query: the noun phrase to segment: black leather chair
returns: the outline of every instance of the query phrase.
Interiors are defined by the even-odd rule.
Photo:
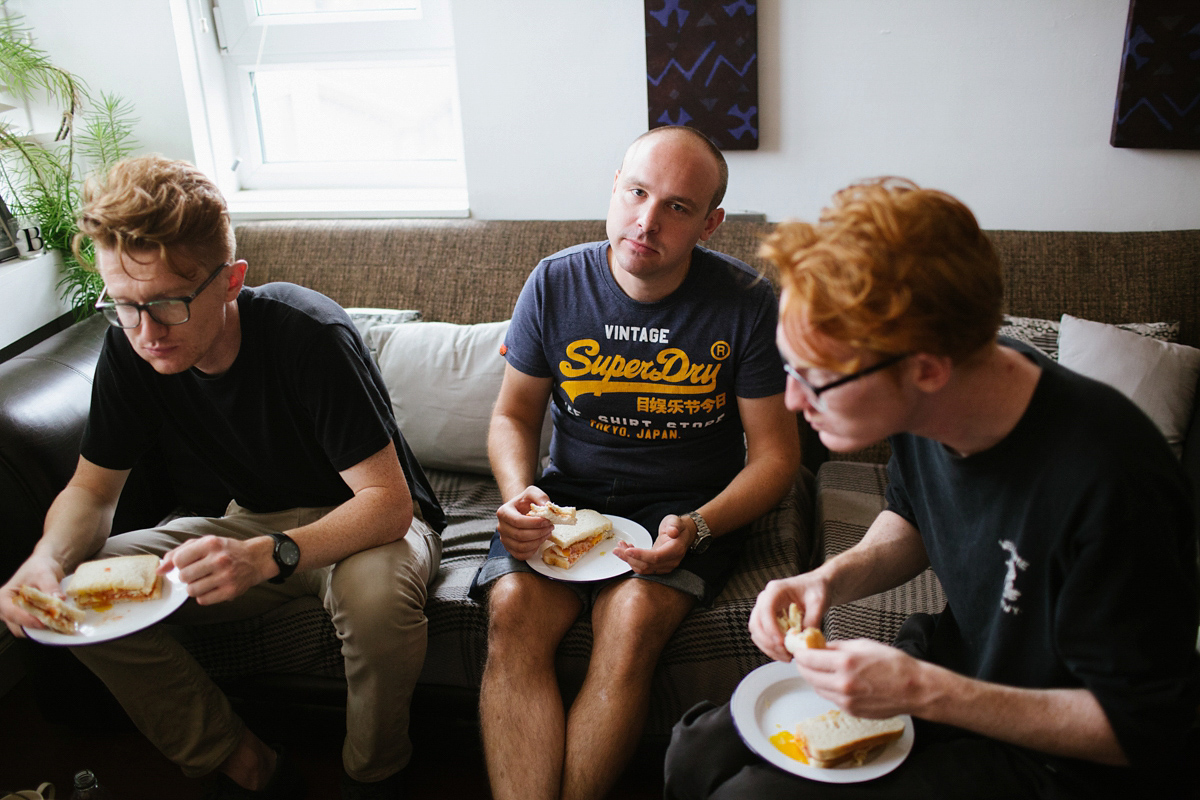
[[[40,536],[49,506],[74,473],[90,403],[91,385],[107,324],[100,317],[92,317],[60,332],[0,365],[0,520],[0,578],[6,580],[29,555]],[[82,712],[103,716],[118,709],[105,688],[65,650],[26,644],[24,650],[43,714],[52,719],[76,718]],[[114,517],[114,533],[152,525],[181,504],[157,455],[152,453],[132,470]],[[209,507],[221,501],[208,500]]]

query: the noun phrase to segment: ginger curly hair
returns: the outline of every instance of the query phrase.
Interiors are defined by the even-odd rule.
[[[994,340],[1002,318],[1003,280],[999,258],[968,207],[944,192],[921,188],[909,180],[888,177],[857,184],[837,192],[817,223],[785,222],[764,241],[760,254],[779,268],[784,291],[780,317],[785,328],[806,327],[862,351],[890,355],[919,351],[947,357],[960,364]],[[803,339],[819,367],[848,372],[860,368],[860,358],[841,359],[820,348],[819,340]]]

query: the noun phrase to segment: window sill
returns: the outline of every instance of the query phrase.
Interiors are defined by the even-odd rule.
[[[232,193],[226,197],[233,222],[274,219],[349,219],[406,217],[417,218],[467,218],[470,214],[465,190],[396,189],[376,190],[346,189],[332,190],[245,190]]]

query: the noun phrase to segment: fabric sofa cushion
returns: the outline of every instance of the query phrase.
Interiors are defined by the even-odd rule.
[[[1176,456],[1182,456],[1184,440],[1188,432],[1200,369],[1200,349],[1156,340],[1114,326],[1063,315],[1059,335],[1060,363],[1084,375],[1111,385],[1127,396],[1151,418],[1163,433]]]
[[[378,359],[377,345],[380,338],[372,333],[377,329],[390,328],[397,324],[421,321],[423,316],[421,311],[410,309],[403,310],[380,308],[368,308],[358,307],[345,309],[350,317],[374,358]]]
[[[849,549],[859,542],[873,521],[886,506],[885,491],[887,484],[887,469],[883,464],[831,461],[821,465],[816,478],[816,529],[826,560]],[[829,639],[867,638],[892,644],[904,620],[915,612],[938,613],[945,607],[946,599],[937,577],[928,567],[924,572],[901,586],[855,601],[829,608],[823,624],[824,631]]]
[[[700,700],[727,701],[743,676],[769,660],[753,645],[748,632],[749,616],[758,594],[769,580],[791,576],[811,561],[812,475],[803,469],[794,487],[777,507],[751,525],[735,572],[711,607],[693,610],[668,643],[655,670],[646,735],[664,740],[683,713]],[[466,595],[474,574],[486,555],[501,497],[492,477],[431,469],[427,473],[447,516],[440,571],[430,589],[426,610],[428,621],[428,648],[420,683],[478,690],[486,654],[487,610]],[[221,681],[257,674],[320,676],[340,680],[345,672],[333,623],[315,597],[297,599],[263,617],[176,630],[175,634],[213,677]],[[560,644],[556,659],[565,697],[573,695],[582,683],[593,645],[590,621],[586,616],[577,621]]]
[[[1031,345],[1055,360],[1059,360],[1059,340],[1061,324],[1059,320],[1014,316],[1005,314],[998,334]],[[1179,337],[1180,323],[1176,322],[1136,322],[1119,324],[1115,327],[1165,342],[1177,342]]]
[[[509,323],[505,321],[464,325],[439,322],[414,322],[375,326],[368,334],[368,342],[375,352],[401,430],[421,465],[426,468],[491,474],[487,453],[487,433],[493,406],[498,395],[506,363],[500,352]],[[550,416],[545,417],[540,451],[543,457],[549,452]]]

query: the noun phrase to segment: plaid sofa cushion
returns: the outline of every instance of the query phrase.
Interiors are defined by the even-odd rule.
[[[830,558],[849,549],[859,542],[874,519],[886,506],[884,494],[887,484],[886,466],[880,464],[831,461],[821,465],[816,478],[816,526],[824,557]],[[940,584],[930,568],[898,588],[832,608],[827,613],[823,626],[827,637],[834,639],[868,638],[887,643],[892,642],[904,620],[914,612],[936,613],[944,608],[946,600]]]
[[[751,526],[738,568],[712,606],[692,612],[668,644],[655,673],[646,735],[665,737],[684,711],[703,699],[724,703],[745,674],[768,660],[751,642],[746,625],[756,597],[768,580],[795,574],[812,560],[812,476],[804,471],[782,503]],[[487,609],[466,596],[474,574],[486,556],[501,499],[495,481],[489,476],[426,470],[447,515],[441,566],[427,603],[429,645],[420,683],[478,688],[486,656]],[[178,633],[191,654],[217,679],[264,673],[298,674],[344,679],[342,658],[332,623],[317,598],[300,598],[256,619],[181,629]],[[591,620],[580,619],[567,634],[558,650],[558,669],[565,696],[572,697],[582,683],[592,647]]]

